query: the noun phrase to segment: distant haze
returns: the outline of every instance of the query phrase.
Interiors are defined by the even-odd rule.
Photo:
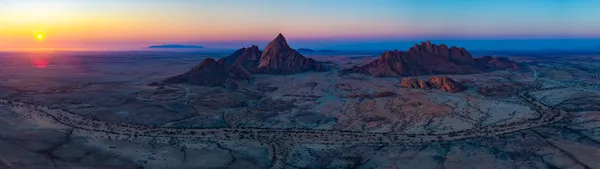
[[[590,0],[444,0],[312,0],[292,1],[270,0],[213,0],[171,0],[167,1],[149,0],[0,0],[0,50],[21,49],[55,49],[110,50],[142,49],[148,46],[158,44],[198,44],[206,47],[233,48],[255,44],[263,44],[275,37],[279,33],[283,33],[295,48],[302,47],[322,49],[374,49],[405,48],[416,42],[429,39],[441,43],[445,41],[435,39],[456,40],[447,42],[456,45],[475,48],[511,49],[518,48],[588,48],[586,41],[600,38],[600,14],[596,8],[600,5],[600,1]],[[40,34],[44,36],[43,40],[34,38]],[[520,39],[515,42],[508,39]],[[598,46],[598,42],[590,47]]]
[[[159,49],[199,49],[203,48],[203,46],[195,45],[191,45],[173,44],[167,44],[165,45],[153,45],[148,47],[148,48]]]
[[[428,40],[436,44],[446,44],[452,46],[457,46],[464,47],[470,50],[553,50],[591,50],[598,49],[598,44],[600,44],[600,39],[524,39],[502,40],[479,39],[471,40],[433,39],[426,38],[411,40],[370,40],[366,41],[360,40],[296,40],[288,38],[289,44],[294,48],[307,48],[317,50],[377,50],[391,50],[395,49],[402,50],[406,50],[415,44]],[[246,47],[252,45],[257,45],[261,48],[265,46],[268,41],[243,41],[237,42],[234,41],[230,42],[204,42],[206,48],[237,48]]]

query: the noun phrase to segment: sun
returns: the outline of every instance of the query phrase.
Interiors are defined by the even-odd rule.
[[[44,39],[44,35],[42,34],[37,34],[36,37],[36,39],[41,41],[42,40]]]

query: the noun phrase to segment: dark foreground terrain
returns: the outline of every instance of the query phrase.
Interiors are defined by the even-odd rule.
[[[516,55],[506,57],[522,65],[521,70],[494,70],[474,74],[444,75],[463,85],[464,89],[453,93],[437,89],[403,88],[399,77],[378,77],[357,73],[340,73],[344,70],[376,60],[379,53],[365,54],[342,53],[314,54],[308,55],[332,69],[320,72],[311,71],[287,75],[257,74],[253,83],[237,79],[237,89],[231,90],[220,87],[207,87],[182,84],[148,85],[188,70],[208,57],[221,58],[231,53],[164,52],[47,52],[43,53],[0,53],[0,157],[0,169],[95,168],[370,168],[600,168],[600,146],[600,55],[560,55],[542,56]],[[415,79],[426,80],[434,75],[418,75]]]

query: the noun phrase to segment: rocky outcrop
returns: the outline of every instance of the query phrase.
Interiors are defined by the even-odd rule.
[[[449,58],[450,60],[458,63],[467,64],[472,64],[473,62],[473,58],[471,54],[464,48],[459,48],[455,46],[452,46],[449,50],[450,54]],[[444,46],[446,45],[441,44]]]
[[[420,44],[415,45],[405,52],[396,51],[387,51],[374,61],[365,65],[352,68],[348,71],[351,72],[370,74],[379,77],[395,77],[434,74],[462,74],[479,73],[491,69],[502,69],[509,66],[513,66],[512,62],[505,58],[496,58],[491,60],[473,59],[473,57],[466,49],[453,46],[449,48],[443,44],[438,46],[427,41]]]
[[[238,87],[233,80],[227,80],[228,78],[239,79],[245,79],[252,83],[254,78],[252,74],[257,73],[280,74],[290,74],[308,71],[317,71],[324,70],[322,64],[312,59],[305,57],[290,47],[283,35],[279,34],[274,40],[267,45],[264,52],[260,51],[257,46],[253,46],[246,48],[241,48],[230,55],[216,61],[213,59],[206,59],[200,64],[184,74],[169,78],[164,81],[166,83],[187,83],[195,85],[208,86],[218,86],[225,87],[229,89],[234,89]]]
[[[401,82],[397,83],[396,86],[404,88],[414,88],[429,89],[430,87],[429,83],[426,82],[422,80],[418,80],[417,78],[412,77],[402,78]]]
[[[418,80],[418,82],[419,88],[424,89],[430,89],[431,87],[429,83],[422,80]]]
[[[509,69],[514,70],[520,70],[520,69],[519,65],[515,62],[512,61],[507,58],[501,57],[494,58],[490,56],[485,56],[483,57],[477,58],[476,57],[475,62],[477,66],[484,69],[501,70]]]
[[[226,57],[219,60],[219,61],[224,63],[224,65],[228,66],[239,65],[243,66],[248,72],[255,72],[259,64],[260,58],[262,54],[263,53],[259,50],[258,46],[253,45],[253,46],[246,48],[242,48],[238,50],[232,54]]]
[[[235,64],[233,65],[228,67],[229,69],[227,72],[229,73],[229,77],[236,79],[244,79],[252,81],[254,80],[254,76],[243,66],[239,64]]]
[[[454,93],[459,92],[465,90],[465,87],[464,87],[459,83],[448,77],[442,76],[432,76],[428,81],[431,85],[443,91]]]
[[[403,88],[412,88],[429,89],[433,87],[440,89],[440,90],[453,93],[462,91],[466,89],[461,83],[457,82],[452,79],[448,77],[435,76],[431,76],[428,81],[426,81],[420,80],[414,77],[408,77],[404,78],[399,82],[395,85]]]
[[[228,78],[228,74],[224,68],[225,66],[211,58],[209,58],[204,60],[199,64],[186,73],[176,76],[168,78],[163,82],[168,83],[186,83],[194,85],[214,87],[225,87]]]
[[[286,40],[281,33],[276,38],[267,45],[261,55],[259,64],[257,68],[257,73],[278,74],[292,74],[301,72],[312,71],[318,71],[323,69],[321,64],[310,58],[306,58],[301,54],[293,49],[288,45]]]

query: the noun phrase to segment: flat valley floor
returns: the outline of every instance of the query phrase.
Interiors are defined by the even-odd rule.
[[[401,78],[377,78],[360,74],[343,74],[340,70],[372,61],[378,54],[329,53],[307,55],[334,68],[328,72],[309,72],[291,75],[257,75],[254,83],[238,80],[239,88],[235,90],[179,84],[156,86],[148,84],[185,72],[207,57],[222,57],[229,53],[170,52],[41,52],[37,53],[0,53],[0,169],[91,168],[95,169],[132,168],[165,169],[212,168],[406,168],[414,169],[461,168],[562,168],[577,169],[600,168],[600,59],[599,55],[507,56],[512,60],[524,64],[521,71],[504,70],[470,75],[446,75],[467,86],[468,90],[457,93],[449,93],[434,89],[406,89],[395,86]],[[430,76],[418,76],[420,80]]]

